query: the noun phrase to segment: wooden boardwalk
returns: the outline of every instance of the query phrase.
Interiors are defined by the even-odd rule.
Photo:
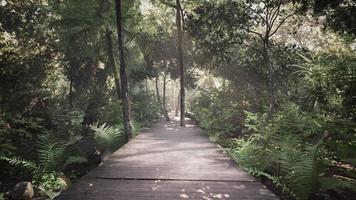
[[[263,185],[244,171],[237,167],[234,161],[227,155],[217,145],[210,141],[206,135],[196,126],[188,122],[187,127],[181,128],[175,119],[170,122],[163,122],[158,123],[148,131],[142,133],[115,153],[101,165],[86,175],[74,184],[70,190],[64,192],[56,199],[65,200],[75,199],[90,200],[117,200],[121,199],[126,200],[148,200],[155,199],[159,200],[170,199],[201,199],[205,200],[214,199],[259,199],[272,200],[279,199]]]

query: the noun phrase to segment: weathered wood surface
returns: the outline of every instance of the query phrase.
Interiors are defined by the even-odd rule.
[[[179,121],[173,120],[170,122],[163,122],[157,123],[154,127],[138,136],[112,155],[109,159],[75,183],[71,189],[63,193],[58,199],[64,200],[75,199],[87,199],[91,200],[112,199],[143,199],[147,200],[154,199],[264,199],[279,199],[273,194],[266,187],[237,166],[233,160],[227,155],[217,145],[210,141],[206,135],[196,126],[189,122],[187,127],[179,127]]]

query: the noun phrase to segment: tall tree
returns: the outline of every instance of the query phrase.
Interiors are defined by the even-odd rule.
[[[116,89],[117,94],[119,99],[121,98],[121,87],[120,80],[116,65],[115,60],[113,48],[113,42],[111,32],[109,28],[107,26],[106,35],[107,39],[108,51],[109,62],[112,68],[112,71],[114,78]]]
[[[180,120],[180,124],[181,126],[185,126],[185,90],[184,85],[185,87],[184,80],[184,72],[183,53],[183,45],[182,40],[183,36],[182,27],[182,17],[183,19],[182,13],[182,9],[180,4],[180,0],[176,0],[176,17],[177,35],[178,39],[177,40],[177,53],[178,53],[177,57],[179,70],[180,80],[180,113],[181,111]]]
[[[173,1],[163,0],[158,0],[162,3],[170,7],[175,9],[176,13],[176,18],[177,40],[177,45],[176,43],[177,49],[177,54],[178,68],[180,80],[180,114],[181,112],[180,119],[180,124],[181,126],[185,126],[185,73],[183,57],[183,11],[181,6],[181,2],[180,0],[176,0],[174,4]]]
[[[126,136],[127,140],[131,140],[133,137],[133,133],[131,124],[130,113],[129,97],[128,90],[128,82],[127,78],[125,62],[124,49],[124,40],[122,23],[121,8],[121,0],[117,0],[115,1],[116,9],[117,33],[118,35],[118,44],[120,56],[120,69],[121,91],[121,95],[123,107],[123,120],[125,136]]]

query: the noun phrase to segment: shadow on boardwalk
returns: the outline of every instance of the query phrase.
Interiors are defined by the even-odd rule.
[[[230,157],[224,153],[216,144],[212,143],[204,133],[199,128],[188,121],[187,127],[179,127],[178,121],[173,119],[171,122],[158,122],[154,127],[143,133],[117,151],[107,160],[101,165],[76,182],[70,190],[66,191],[56,199],[67,200],[73,199],[104,200],[116,200],[120,199],[145,200],[155,199],[159,200],[168,199],[258,199],[279,199],[273,194],[263,185],[238,167]]]

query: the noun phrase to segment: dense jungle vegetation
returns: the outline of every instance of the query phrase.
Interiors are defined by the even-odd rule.
[[[149,127],[163,116],[168,121],[172,115],[180,116],[182,127],[186,115],[198,123],[213,140],[225,148],[241,167],[262,181],[282,199],[354,199],[356,195],[356,3],[352,0],[0,0],[0,199],[19,199],[26,198],[53,199],[70,186],[71,180],[79,178],[101,162],[105,156],[115,151],[145,128]],[[15,190],[21,187],[29,187],[29,182],[35,191],[30,194],[21,194]]]

